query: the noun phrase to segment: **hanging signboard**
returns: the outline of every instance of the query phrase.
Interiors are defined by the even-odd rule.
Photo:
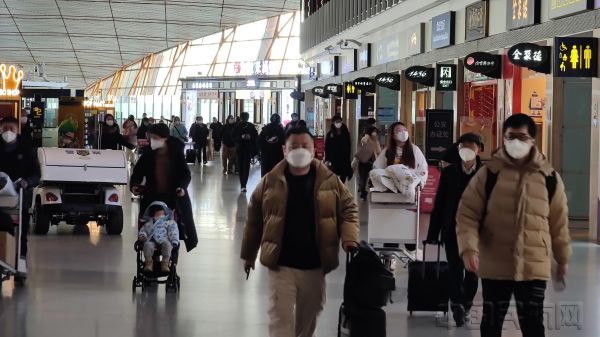
[[[431,45],[433,49],[437,49],[449,46],[454,45],[455,41],[455,11],[450,11],[432,18],[432,24]]]
[[[312,90],[313,95],[325,98],[327,98],[329,95],[325,93],[325,91],[324,87],[320,86],[316,86],[318,87],[314,87]]]
[[[371,65],[371,43],[367,43],[362,45],[359,49],[354,50],[357,61],[358,70],[364,69],[370,67]]]
[[[353,83],[349,82],[345,82],[343,86],[344,93],[343,96],[344,99],[357,99],[358,97],[358,90],[354,85]]]
[[[551,70],[550,52],[551,48],[546,46],[541,46],[531,43],[521,43],[510,48],[507,55],[510,62],[518,66],[525,67],[538,72],[549,74]]]
[[[2,79],[0,89],[0,97],[4,97],[16,99],[19,99],[21,92],[20,92],[22,81],[24,74],[23,70],[18,70],[14,65],[10,65],[0,64],[0,75]]]
[[[533,25],[540,22],[540,16],[541,8],[539,0],[520,0],[516,1],[507,1],[507,13],[506,11],[507,27],[508,30],[516,29]]]
[[[332,56],[325,60],[319,63],[320,72],[319,73],[319,78],[328,78],[336,76],[340,75],[339,74],[339,56]]]
[[[464,61],[465,68],[473,72],[479,73],[487,76],[493,78],[501,78],[502,72],[502,56],[483,52],[477,52],[467,55]]]
[[[306,100],[305,99],[305,94],[306,93],[295,90],[290,93],[290,97],[295,100],[302,101]]]
[[[453,126],[454,110],[440,110],[426,109],[426,158],[429,160],[441,160],[444,154],[453,144]]]
[[[487,1],[480,1],[466,7],[465,20],[465,40],[470,41],[480,39],[488,36],[488,11],[489,10]]]
[[[405,31],[406,41],[406,50],[409,56],[417,55],[424,52],[424,35],[425,23],[420,23],[411,27]]]
[[[413,66],[405,70],[405,75],[408,80],[422,84],[428,86],[434,86],[434,69],[421,66]]]
[[[454,64],[436,64],[436,90],[443,91],[455,91],[457,84],[457,66]]]
[[[33,130],[32,136],[33,140],[33,147],[42,147],[42,132],[44,124],[45,108],[45,102],[35,102],[35,101],[31,103],[31,123]]]
[[[549,19],[555,19],[574,14],[591,9],[595,8],[594,0],[550,0],[549,9]]]
[[[556,37],[554,43],[555,49],[554,53],[555,59],[554,73],[556,77],[597,77],[597,66],[598,38]]]
[[[324,92],[327,96],[331,94],[332,95],[339,97],[342,97],[343,95],[343,90],[342,85],[334,84],[329,84],[324,87]]]
[[[374,93],[376,92],[376,89],[374,80],[369,78],[364,77],[360,77],[353,81],[354,86],[359,89],[367,92]]]
[[[399,74],[387,73],[383,73],[376,76],[375,79],[376,84],[380,86],[399,91],[400,89],[400,76]]]

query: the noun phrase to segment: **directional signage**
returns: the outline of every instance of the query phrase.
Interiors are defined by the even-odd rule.
[[[555,49],[554,53],[555,59],[554,73],[556,77],[597,77],[598,49],[598,38],[556,37],[554,43]]]
[[[431,45],[433,49],[443,48],[455,44],[455,11],[450,11],[432,18],[432,24]]]
[[[436,90],[443,91],[455,91],[457,86],[457,66],[454,64],[436,64]]]
[[[517,0],[515,1],[507,1],[507,29],[511,30],[533,25],[540,22],[540,10],[541,8],[539,0]]]
[[[330,95],[326,94],[325,95],[325,91],[324,87],[320,86],[319,86],[312,88],[312,92],[315,96],[324,97],[322,98],[326,98]]]
[[[356,88],[352,82],[345,82],[343,86],[344,92],[343,98],[346,99],[357,99],[359,90]]]
[[[383,73],[376,76],[375,79],[376,84],[380,86],[399,91],[400,89],[400,76],[399,74],[387,73]]]
[[[453,144],[453,131],[454,125],[453,120],[454,114],[454,110],[440,110],[426,109],[426,146],[425,150],[426,158],[430,160],[442,160],[445,153]]]
[[[420,83],[427,86],[433,86],[434,78],[434,69],[421,66],[413,66],[405,70],[405,75],[408,80],[415,82]]]
[[[330,94],[335,96],[342,97],[343,95],[343,90],[342,85],[334,84],[329,84],[324,87],[324,92],[327,96],[328,95]]]
[[[363,77],[359,78],[357,78],[353,83],[355,87],[361,90],[363,90],[367,92],[374,93],[376,92],[376,88],[374,80],[369,78]]]
[[[473,72],[479,73],[493,78],[501,78],[502,74],[502,56],[483,52],[476,52],[468,55],[467,56],[464,61],[465,68]]]
[[[531,43],[521,43],[510,48],[507,55],[510,62],[518,66],[525,67],[538,72],[550,74],[551,70],[550,52],[551,48],[546,46],[541,46]]]

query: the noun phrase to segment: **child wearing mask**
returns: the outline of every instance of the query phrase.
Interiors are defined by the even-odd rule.
[[[144,257],[144,271],[153,272],[153,257],[155,249],[160,248],[162,257],[161,264],[161,272],[169,272],[169,262],[171,255],[172,248],[179,246],[179,232],[177,224],[172,218],[172,213],[165,203],[161,202],[153,202],[148,207],[142,219],[143,224],[140,230],[138,239],[144,243],[143,247]]]

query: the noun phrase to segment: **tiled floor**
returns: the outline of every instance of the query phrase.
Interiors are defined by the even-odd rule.
[[[14,288],[12,282],[4,282],[0,302],[0,337],[79,337],[174,336],[267,337],[267,276],[265,268],[258,268],[247,282],[238,255],[248,196],[240,194],[236,176],[223,177],[218,166],[193,167],[193,186],[191,190],[200,240],[199,247],[190,253],[181,253],[179,269],[182,289],[179,295],[165,294],[163,286],[147,293],[132,293],[131,284],[135,269],[134,241],[136,236],[135,221],[138,204],[126,205],[126,229],[121,237],[109,237],[92,225],[89,235],[73,235],[70,226],[54,227],[48,236],[30,238],[30,274],[25,288]],[[547,336],[600,336],[600,270],[600,247],[576,242],[566,292],[556,294],[550,289],[547,293],[549,330]],[[397,272],[398,289],[394,295],[395,304],[387,306],[388,336],[479,336],[476,324],[469,328],[448,328],[442,317],[420,312],[410,319],[406,309],[407,271],[401,268]],[[341,268],[328,276],[327,305],[319,321],[318,337],[336,337],[338,311],[342,295],[344,272]],[[513,324],[508,323],[505,336],[520,336]],[[254,170],[249,186],[251,191],[257,181],[259,172]],[[573,323],[581,321],[581,330],[574,326],[563,326],[558,330],[559,323]],[[361,205],[361,218],[365,219],[365,205]],[[366,223],[362,223],[363,237],[366,232]]]

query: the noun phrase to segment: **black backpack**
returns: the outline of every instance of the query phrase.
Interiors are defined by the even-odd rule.
[[[347,267],[344,288],[344,304],[372,308],[380,308],[386,305],[390,297],[391,292],[395,289],[395,281],[393,273],[388,270],[382,262],[376,251],[367,243],[363,241],[356,252],[348,254]]]

